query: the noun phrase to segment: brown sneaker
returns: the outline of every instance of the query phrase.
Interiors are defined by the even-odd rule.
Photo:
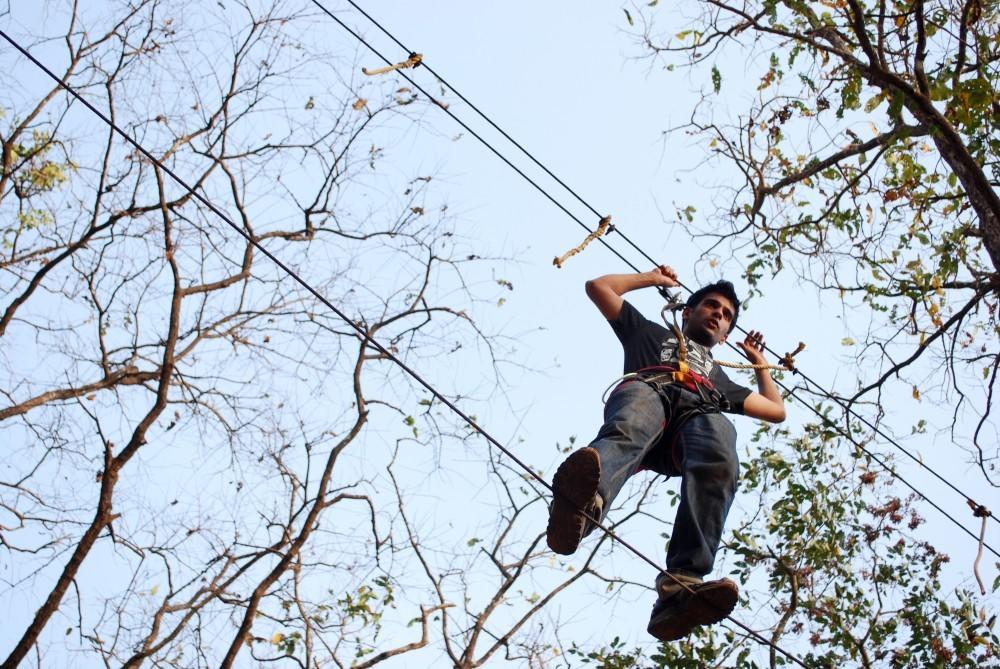
[[[649,634],[661,641],[676,641],[686,636],[696,627],[687,612],[692,595],[685,591],[679,591],[669,596],[658,598],[653,608],[647,628]]]
[[[718,580],[705,582],[695,587],[695,596],[689,607],[689,614],[696,625],[710,625],[721,621],[731,614],[738,600],[739,591],[735,582],[725,578]]]
[[[574,553],[588,528],[588,521],[580,509],[586,510],[589,515],[599,520],[601,506],[598,491],[600,476],[600,460],[598,452],[594,448],[586,447],[574,452],[558,467],[553,479],[553,497],[547,529],[547,544],[554,552],[566,555]]]
[[[726,618],[732,611],[738,599],[738,589],[735,583],[728,579],[705,582],[700,582],[698,578],[675,574],[680,583],[662,573],[656,583],[659,596],[654,606],[647,630],[654,637],[662,641],[674,641],[682,638],[691,632],[696,626],[714,624]]]
[[[703,579],[699,576],[682,571],[671,571],[667,572],[660,572],[655,581],[655,588],[659,598],[666,598],[680,591],[692,590],[703,583]]]

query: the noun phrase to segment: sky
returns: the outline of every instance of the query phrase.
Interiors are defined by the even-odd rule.
[[[684,133],[665,135],[664,130],[684,123],[708,82],[694,79],[684,70],[669,72],[647,58],[620,5],[569,1],[484,3],[386,1],[361,5],[525,147],[654,258],[675,268],[684,282],[693,286],[725,276],[740,286],[738,262],[722,262],[713,268],[702,256],[703,242],[693,241],[674,214],[674,202],[694,203],[707,212],[721,175],[698,169],[704,154]],[[621,352],[613,333],[583,294],[584,281],[603,274],[630,271],[596,242],[557,270],[550,261],[581,242],[586,232],[440,110],[428,108],[420,132],[410,132],[389,148],[384,163],[401,172],[430,173],[447,199],[460,233],[489,253],[513,258],[498,269],[514,288],[490,318],[490,324],[516,337],[527,371],[509,370],[506,395],[475,406],[485,428],[533,466],[550,475],[561,457],[556,447],[572,436],[585,443],[600,426],[602,390],[621,373]],[[762,330],[773,350],[788,351],[804,340],[808,349],[798,357],[801,367],[826,387],[851,388],[855,377],[851,353],[840,344],[852,315],[789,276],[767,284],[740,319],[744,328]],[[593,228],[597,219],[488,128],[459,99],[446,95],[450,108]],[[945,449],[946,440],[930,437],[914,445],[925,460],[988,505],[995,494],[966,462]],[[975,544],[927,509],[928,523],[920,531],[953,548],[950,584],[970,586]],[[910,463],[899,462],[899,470],[978,533],[964,503]],[[404,60],[405,54],[346,4],[323,0],[392,60]],[[616,611],[607,633],[649,644],[645,632],[646,602]],[[907,396],[892,399],[887,423],[905,435],[916,415],[947,419]],[[455,501],[439,491],[428,497],[426,514],[474,528],[482,519],[456,509]],[[331,41],[357,51],[359,62],[375,68],[383,64],[329,19],[318,14],[310,29],[327,31]],[[465,371],[445,366],[418,370],[435,383],[448,384]],[[652,290],[628,297],[652,319],[662,303]],[[743,62],[719,63],[727,83],[752,69]],[[613,235],[609,241],[643,270],[649,264]],[[630,537],[655,556],[659,537]],[[795,404],[789,405],[789,423],[800,424],[806,416]],[[737,107],[750,95],[733,86],[730,102]],[[737,419],[737,429],[746,436],[754,429],[748,419]],[[988,583],[997,575],[988,559],[981,568]],[[419,67],[411,76],[430,86],[429,73]],[[736,362],[736,351],[723,350],[717,358]],[[443,459],[474,459],[468,454],[440,454]],[[888,445],[873,445],[882,453],[892,453]]]
[[[685,123],[709,82],[696,79],[682,69],[671,72],[647,58],[620,5],[601,3],[429,3],[385,2],[363,6],[382,24],[598,210],[612,215],[614,222],[651,256],[674,267],[687,285],[699,285],[723,275],[740,286],[738,262],[723,262],[714,269],[700,255],[705,243],[692,240],[674,213],[674,202],[693,202],[707,212],[721,175],[698,169],[705,151],[682,133],[664,135],[665,130]],[[600,425],[600,393],[620,372],[620,352],[616,339],[583,293],[583,281],[604,274],[629,270],[597,243],[556,270],[550,260],[582,241],[584,233],[575,223],[466,133],[458,142],[434,144],[432,164],[442,166],[453,206],[463,213],[461,225],[487,246],[517,255],[508,277],[516,288],[502,309],[512,330],[530,332],[523,345],[544,373],[524,375],[508,392],[518,420],[483,421],[498,438],[519,436],[518,454],[549,473],[561,457],[551,448],[571,435],[588,441]],[[744,328],[762,330],[774,351],[790,351],[800,340],[808,344],[799,365],[824,387],[851,390],[860,371],[842,340],[867,326],[864,318],[788,276],[764,283],[764,297],[754,300],[740,322]],[[930,435],[919,442],[905,442],[925,461],[988,506],[995,495],[975,469],[948,448],[947,437]],[[975,543],[927,507],[921,534],[951,548],[952,566],[949,583],[972,587],[971,566],[976,550]],[[932,479],[912,462],[896,459],[896,469],[978,534],[978,525],[961,499]],[[949,412],[903,395],[887,399],[887,425],[905,437],[918,416],[946,426]],[[737,109],[753,96],[737,83],[757,70],[751,62],[720,61],[729,102]],[[342,5],[339,17],[365,34],[394,61],[406,57],[355,12]],[[550,181],[539,177],[557,198],[592,227],[598,220]],[[458,99],[449,98],[450,110],[494,141],[495,137]],[[628,295],[652,319],[662,303],[654,292]],[[499,138],[495,145],[533,177],[541,173]],[[446,137],[464,132],[448,118],[429,122]],[[659,10],[657,17],[675,22],[665,32],[685,27],[682,12]],[[613,236],[609,240],[643,270],[647,264]],[[613,632],[641,629],[642,609]],[[789,423],[799,424],[807,417],[797,404],[789,403]],[[981,567],[987,584],[997,575],[988,558]],[[879,454],[899,455],[890,445],[870,445]],[[747,419],[736,419],[743,436],[754,429]],[[735,351],[723,350],[718,359],[738,361]],[[629,5],[630,14],[637,20],[640,7]]]

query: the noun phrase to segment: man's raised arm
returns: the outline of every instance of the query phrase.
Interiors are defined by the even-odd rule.
[[[616,320],[621,312],[623,301],[622,294],[637,289],[655,286],[673,287],[678,285],[676,272],[668,266],[660,266],[648,272],[633,274],[609,274],[586,282],[585,286],[587,295],[607,320],[612,321]]]

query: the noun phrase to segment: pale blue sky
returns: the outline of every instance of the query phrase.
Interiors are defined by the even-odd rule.
[[[716,270],[699,261],[699,248],[673,219],[673,202],[698,202],[700,211],[710,210],[711,187],[726,176],[697,169],[704,154],[681,134],[663,137],[663,130],[687,120],[702,88],[710,85],[681,71],[669,73],[641,58],[646,55],[629,31],[621,5],[576,2],[506,3],[407,2],[388,0],[363,6],[600,211],[612,214],[614,222],[651,255],[675,267],[689,286],[713,279],[718,271],[740,285],[738,263],[722,262]],[[438,195],[447,199],[459,231],[489,254],[514,256],[495,278],[511,280],[515,289],[487,320],[509,334],[520,334],[519,356],[538,373],[509,372],[507,396],[472,408],[493,436],[512,444],[522,458],[549,474],[560,458],[554,445],[572,435],[585,443],[600,425],[600,393],[621,371],[621,353],[613,334],[583,294],[583,281],[601,274],[628,270],[597,243],[556,270],[550,260],[581,241],[585,232],[476,141],[460,129],[438,109],[424,111],[424,128],[389,147],[383,163],[402,173],[434,173]],[[763,331],[774,350],[787,351],[803,340],[809,347],[799,358],[802,368],[826,386],[850,390],[858,372],[841,340],[850,334],[842,321],[859,317],[787,276],[764,286],[765,297],[754,301],[740,324]],[[988,506],[995,494],[942,437],[905,442]],[[926,509],[927,524],[917,531],[951,548],[951,582],[969,585],[975,545]],[[474,116],[459,100],[446,96],[452,110],[495,142],[495,146],[549,188],[550,192],[592,227],[598,221]],[[887,400],[888,423],[905,436],[918,415],[945,426],[949,415],[903,394]],[[421,513],[459,528],[460,535],[482,523],[482,518],[459,510],[455,500],[438,491],[422,502]],[[644,630],[648,607],[644,599],[635,606],[623,606],[603,629],[639,643],[651,643]],[[910,464],[899,461],[899,469],[939,503],[978,531],[963,502]],[[301,28],[327,32],[331,43],[358,52],[358,61],[373,68],[382,64],[326,17],[318,16],[310,27],[288,24],[290,34]],[[348,5],[326,3],[394,60],[406,58]],[[735,108],[748,98],[736,81],[745,63],[724,62],[725,90]],[[444,477],[461,470],[473,490],[482,467],[460,468],[477,458],[467,453],[440,455],[457,463]],[[434,382],[448,383],[455,376],[476,371],[443,366],[418,370]],[[616,554],[614,567],[652,582],[653,570]],[[629,297],[652,319],[662,303],[653,291]],[[655,536],[627,537],[657,560],[663,540]],[[609,241],[641,267],[647,264],[614,235]],[[801,424],[804,413],[792,403],[789,424]],[[427,87],[434,86],[425,69],[411,74]],[[744,436],[754,429],[749,420],[737,418],[737,427]],[[716,357],[735,362],[736,352],[724,349]],[[988,581],[996,575],[989,559],[982,569]],[[581,630],[593,624],[580,613]],[[558,602],[570,612],[575,599]],[[38,76],[22,63],[26,78]],[[877,445],[880,453],[893,453],[889,446]]]

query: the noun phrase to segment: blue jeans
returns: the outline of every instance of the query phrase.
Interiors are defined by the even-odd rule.
[[[694,393],[675,385],[663,387],[658,391],[643,381],[634,380],[623,383],[613,392],[605,406],[605,423],[590,446],[598,451],[601,459],[601,476],[599,491],[604,500],[604,510],[608,509],[628,478],[642,467],[667,475],[679,475],[681,479],[680,501],[667,554],[667,566],[670,571],[679,571],[701,577],[711,572],[728,512],[735,495],[739,466],[736,450],[736,432],[731,422],[720,413],[698,413],[687,419],[676,430],[668,428],[664,402],[675,404],[693,399]],[[671,451],[671,436],[676,433],[676,459]]]

